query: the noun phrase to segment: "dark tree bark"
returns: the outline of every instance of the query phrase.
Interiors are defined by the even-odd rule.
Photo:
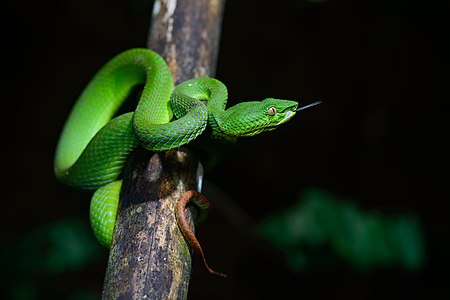
[[[185,299],[187,295],[191,266],[191,255],[189,247],[178,228],[175,216],[175,207],[179,198],[186,190],[193,189],[199,190],[203,176],[203,166],[187,147],[162,153],[152,153],[139,149],[130,158],[124,170],[124,178],[114,235],[104,282],[103,299]],[[153,8],[152,21],[147,46],[159,53],[166,59],[177,84],[188,79],[204,76],[214,76],[215,72],[222,16],[224,7],[224,0],[195,0],[171,1],[156,1]],[[189,209],[187,217],[191,218]]]
[[[217,57],[218,53],[222,19],[225,0],[194,0],[172,1],[156,1],[154,6],[151,27],[149,31],[148,43],[148,47],[161,54],[166,60],[172,72],[176,85],[191,78],[202,77],[211,77],[215,75]]]

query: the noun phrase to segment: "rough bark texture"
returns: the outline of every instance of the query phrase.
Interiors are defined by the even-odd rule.
[[[203,167],[197,158],[186,148],[154,154],[140,149],[131,156],[124,170],[124,179],[118,215],[104,283],[102,299],[186,299],[191,268],[191,256],[189,248],[178,228],[175,216],[175,204],[184,191],[191,189],[200,189],[203,172]],[[215,72],[221,23],[224,4],[224,0],[191,0],[173,1],[155,1],[149,37],[148,47],[160,53],[168,62],[176,83],[199,76],[213,76]]]
[[[195,77],[212,77],[215,73],[219,46],[220,32],[225,0],[185,0],[181,1],[171,0],[156,1],[154,6],[152,20],[148,42],[148,47],[163,55],[167,62],[172,72],[176,84]]]

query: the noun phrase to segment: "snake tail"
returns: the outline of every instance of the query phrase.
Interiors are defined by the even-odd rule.
[[[94,233],[99,242],[109,248],[111,244],[121,185],[120,178],[124,164],[130,153],[140,146],[148,150],[157,152],[176,148],[189,143],[201,135],[216,141],[233,142],[242,137],[250,137],[263,132],[274,130],[291,119],[297,111],[312,106],[313,104],[298,108],[298,102],[283,99],[267,98],[261,101],[251,101],[238,103],[231,107],[227,108],[228,91],[225,85],[216,79],[210,78],[198,78],[186,81],[175,87],[169,67],[161,56],[148,49],[137,48],[124,51],[110,60],[98,71],[84,89],[74,105],[65,123],[55,151],[54,171],[57,178],[68,185],[78,188],[96,190],[91,200],[90,219]],[[177,222],[185,238],[193,250],[201,259],[205,268],[209,273],[224,277],[225,275],[210,268],[207,263],[202,249],[187,221],[185,211],[187,204],[191,202],[199,208],[199,219],[203,219],[209,206],[209,201],[201,194],[194,190],[188,190],[178,201],[176,211]],[[133,89],[144,86],[136,110],[117,116],[117,112],[133,90]],[[222,145],[210,148],[205,142],[205,152],[211,151],[211,162],[218,159]]]
[[[226,274],[216,271],[209,267],[207,262],[203,251],[201,246],[191,228],[186,218],[186,212],[185,212],[187,204],[191,201],[199,208],[201,214],[205,212],[210,206],[209,201],[205,196],[198,192],[194,190],[188,190],[181,196],[177,203],[176,214],[177,222],[182,233],[185,238],[191,247],[198,257],[200,257],[204,267],[208,273],[222,277],[226,277]]]

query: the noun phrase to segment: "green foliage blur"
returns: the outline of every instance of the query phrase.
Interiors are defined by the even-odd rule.
[[[340,263],[349,264],[358,272],[367,272],[381,268],[393,267],[400,268],[410,272],[419,270],[425,261],[425,246],[422,225],[416,216],[412,214],[406,214],[394,216],[387,216],[375,211],[363,211],[355,202],[338,199],[331,194],[319,189],[310,189],[304,193],[296,205],[281,213],[269,217],[261,224],[260,229],[264,238],[284,253],[289,267],[298,272],[309,270],[327,269]]]
[[[50,223],[38,228],[33,229],[1,246],[0,255],[2,289],[0,293],[2,299],[15,299],[19,300],[26,299],[75,299],[98,299],[95,289],[91,289],[86,285],[80,284],[77,273],[84,271],[95,263],[104,260],[106,252],[97,242],[91,233],[89,225],[80,219],[70,218]],[[73,280],[73,289],[67,296],[67,291],[60,287],[60,283]],[[71,286],[69,283],[63,286]]]

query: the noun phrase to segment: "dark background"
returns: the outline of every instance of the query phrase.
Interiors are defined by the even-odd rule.
[[[226,160],[208,175],[207,179],[229,196],[247,216],[249,222],[256,222],[295,203],[304,189],[315,186],[357,203],[362,209],[375,210],[387,215],[405,212],[415,213],[422,222],[426,243],[426,262],[418,272],[408,273],[396,268],[375,270],[369,274],[361,274],[344,268],[298,275],[286,267],[282,255],[263,242],[250,239],[219,209],[214,210],[206,224],[199,228],[199,235],[212,266],[229,274],[228,280],[212,278],[204,274],[198,262],[194,261],[190,293],[191,299],[266,299],[275,297],[310,298],[319,296],[353,299],[375,299],[388,297],[441,299],[449,296],[449,242],[448,201],[447,124],[450,114],[443,106],[448,100],[448,44],[449,6],[446,1],[370,1],[366,0],[292,1],[247,1],[229,0],[226,5],[216,77],[229,87],[230,103],[274,97],[309,103],[319,99],[325,101],[321,105],[302,112],[280,129],[242,142]],[[86,82],[109,58],[128,48],[145,47],[151,12],[151,2],[141,0],[125,1],[40,1],[24,0],[4,3],[1,10],[2,130],[2,158],[3,181],[2,190],[1,247],[6,248],[34,228],[68,217],[76,217],[88,223],[89,194],[73,190],[56,181],[53,175],[52,164],[55,145],[67,114]],[[102,257],[90,266],[77,271],[48,279],[39,295],[46,295],[45,299],[62,298],[79,288],[100,292],[106,261],[106,250]],[[5,258],[13,262],[25,259],[19,255]]]

